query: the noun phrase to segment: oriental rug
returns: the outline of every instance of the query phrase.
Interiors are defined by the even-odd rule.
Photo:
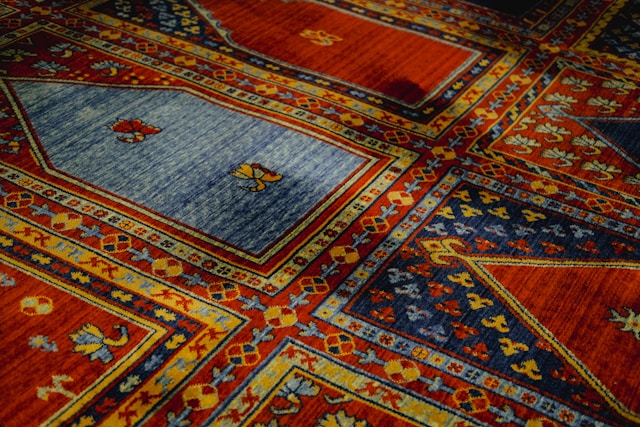
[[[640,424],[640,0],[531,0],[523,2],[432,0],[3,0],[0,4],[0,338],[0,426],[245,426],[249,427],[482,426],[631,426]]]

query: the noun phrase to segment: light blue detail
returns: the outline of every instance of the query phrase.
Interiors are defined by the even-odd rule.
[[[273,123],[229,110],[177,89],[149,89],[102,87],[63,83],[19,81],[11,84],[24,108],[46,155],[54,168],[196,229],[246,252],[258,254],[266,250],[301,220],[329,194],[341,185],[366,159],[322,141]],[[242,188],[254,184],[229,175],[242,163],[257,163],[283,176],[279,182],[269,183],[263,192],[250,192]],[[137,119],[163,130],[139,143],[123,143],[109,126],[120,119]]]

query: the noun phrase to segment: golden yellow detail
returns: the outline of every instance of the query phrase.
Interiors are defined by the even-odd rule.
[[[322,30],[317,30],[317,31],[306,29],[300,33],[300,36],[310,39],[312,43],[321,46],[331,46],[334,42],[341,41],[343,39],[335,35],[331,35]]]

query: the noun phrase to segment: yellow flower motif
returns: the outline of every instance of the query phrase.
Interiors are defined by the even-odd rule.
[[[538,205],[542,205],[546,200],[546,198],[542,196],[537,195],[532,197],[532,202]]]
[[[442,356],[438,355],[434,355],[430,360],[431,363],[435,365],[442,365],[445,361],[445,360]]]
[[[509,385],[505,385],[502,390],[503,393],[508,396],[512,396],[516,394],[517,390],[517,388],[513,386]]]
[[[323,309],[316,313],[321,318],[327,319],[331,317],[333,313],[333,311],[325,309]]]
[[[335,322],[339,325],[346,325],[346,324],[348,320],[347,318],[341,315],[340,315],[335,318]]]
[[[423,360],[427,358],[430,353],[429,350],[423,347],[417,347],[412,350],[412,356],[418,359]]]
[[[327,305],[332,307],[336,307],[340,305],[340,301],[334,298],[330,298],[327,302]]]
[[[397,232],[393,233],[393,237],[399,240],[402,240],[406,238],[406,233],[402,231],[395,231]]]
[[[360,278],[361,279],[366,279],[369,277],[369,273],[363,270],[358,270],[356,273],[356,277]]]

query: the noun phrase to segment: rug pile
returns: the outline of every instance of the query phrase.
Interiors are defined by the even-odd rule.
[[[478,426],[640,426],[640,0],[530,0],[511,5],[495,1],[417,0],[8,0],[0,3],[0,380],[3,393],[0,426],[242,426],[253,427]]]

